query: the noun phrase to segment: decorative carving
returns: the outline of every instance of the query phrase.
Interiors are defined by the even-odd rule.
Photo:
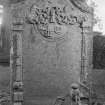
[[[10,93],[4,90],[0,90],[0,104],[2,105],[6,105],[10,104],[10,102],[11,96],[10,98]]]
[[[23,82],[22,84],[23,80],[22,82],[23,78],[22,75],[23,71],[22,64],[22,35],[24,31],[24,14],[25,16],[24,12],[25,14],[23,7],[24,9],[24,5],[20,4],[18,4],[14,5],[16,4],[12,5],[11,9],[13,10],[11,10],[12,14],[12,19],[11,30],[12,34],[11,39],[11,50],[10,54],[11,58],[10,61],[11,59],[11,64],[10,64],[12,71],[12,79],[11,77],[12,81],[11,86],[12,87],[11,91],[12,101],[13,105],[18,104],[18,105],[22,105],[23,103],[22,104],[23,98]]]
[[[23,89],[23,83],[21,82],[14,82],[13,87],[15,91],[19,90],[17,91],[22,91]]]
[[[62,25],[60,24],[65,25],[70,25],[68,24],[73,25],[74,25],[74,24],[79,22],[81,17],[81,19],[84,17],[80,16],[76,16],[72,14],[71,15],[67,15],[64,10],[63,8],[57,7],[50,7],[42,8],[42,9],[37,7],[36,5],[33,5],[30,10],[30,12],[28,16],[32,23],[41,24],[39,23],[47,25],[49,23],[56,23]]]
[[[92,9],[86,4],[86,0],[70,0],[73,5],[83,12],[92,13]]]
[[[23,102],[23,92],[14,92],[14,100],[16,103],[21,102]]]
[[[41,8],[37,7],[34,3],[30,9],[29,13],[27,17],[28,21],[32,24],[34,24],[38,27],[37,28],[42,35],[46,38],[51,39],[57,39],[62,37],[66,34],[68,29],[67,30],[67,25],[73,25],[79,23],[79,24],[83,21],[85,21],[85,18],[81,16],[76,16],[72,14],[70,14],[68,15],[65,11],[64,7],[55,6],[49,7],[48,6],[44,8]]]

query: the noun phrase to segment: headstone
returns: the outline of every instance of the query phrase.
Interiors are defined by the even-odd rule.
[[[92,26],[92,15],[89,9],[90,8],[85,7],[82,2],[75,0],[62,0],[27,0],[23,5],[25,5],[23,9],[26,14],[24,17],[25,17],[25,27],[22,27],[21,23],[16,22],[16,28],[14,24],[13,29],[13,31],[18,32],[22,30],[23,34],[21,34],[22,38],[22,47],[17,40],[17,45],[18,50],[17,50],[16,54],[21,53],[23,57],[23,63],[22,67],[25,69],[19,68],[17,66],[16,73],[17,77],[15,81],[17,80],[22,81],[22,80],[23,79],[19,80],[23,74],[24,92],[24,104],[32,104],[30,105],[38,104],[42,105],[41,104],[45,105],[48,104],[52,104],[54,100],[56,97],[61,95],[67,93],[70,87],[71,83],[76,82],[81,82],[81,76],[82,74],[82,79],[86,79],[87,71],[87,69],[91,69],[89,67],[88,52],[87,48],[91,46],[90,42],[86,42],[86,38],[88,38],[89,31],[91,34],[91,30],[89,30]],[[20,59],[16,59],[16,63],[20,64],[21,60]],[[18,16],[22,16],[16,13],[14,13],[14,17],[18,15]],[[18,96],[16,95],[15,99],[17,100]],[[21,76],[21,74],[22,69],[23,70],[22,74]],[[17,36],[20,34],[16,34]],[[16,4],[19,5],[19,3]],[[22,8],[18,9],[19,10]]]

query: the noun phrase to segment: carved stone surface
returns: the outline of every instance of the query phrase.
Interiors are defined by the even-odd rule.
[[[22,105],[23,97],[23,90],[22,75],[23,70],[22,67],[22,36],[24,29],[24,14],[22,5],[18,4],[20,5],[12,5],[12,12],[11,10],[12,14],[12,22],[11,29],[12,33],[11,40],[11,61],[12,77],[12,81],[11,86],[12,84],[11,88],[13,89],[11,89],[12,93],[11,91],[12,101],[13,105],[19,103],[17,104],[19,105],[19,104]]]
[[[26,1],[24,0],[9,0],[10,5],[11,4],[14,4]]]
[[[23,89],[23,83],[21,82],[14,82],[13,85],[14,90],[16,91],[19,90],[17,91],[22,91]]]
[[[81,15],[77,16],[73,14],[70,14],[66,13],[65,8],[65,7],[56,6],[52,6],[52,7],[47,6],[43,8],[38,8],[40,7],[36,6],[36,4],[35,5],[34,3],[30,9],[29,14],[27,16],[28,21],[32,24],[35,24],[36,25],[38,30],[41,34],[42,35],[46,38],[49,39],[53,39],[55,40],[65,36],[66,33],[67,35],[68,30],[68,26],[71,25],[79,24],[84,21],[86,21],[86,17],[85,17]]]
[[[86,4],[86,0],[70,0],[77,8],[83,12],[88,13],[92,13],[92,9]]]
[[[0,103],[1,105],[6,104],[10,105],[10,103],[9,103],[11,98],[10,97],[10,93],[9,93],[6,91],[0,90]]]
[[[83,13],[78,9],[73,6],[71,2],[70,7],[68,3],[66,10],[63,5],[57,5],[58,1],[62,1],[66,2],[68,0],[52,0],[52,1],[54,5],[52,5],[52,3],[47,4],[44,2],[48,0],[37,0],[33,0],[32,4],[29,5],[29,10],[27,15],[27,19],[30,24],[27,24],[26,24],[23,36],[23,55],[24,61],[23,65],[24,69],[24,87],[25,105],[29,105],[27,104],[34,105],[34,104],[47,105],[45,104],[51,105],[55,97],[59,96],[68,92],[70,84],[75,81],[76,82],[78,82],[80,78],[81,64],[81,34],[83,33],[80,27],[79,28],[80,23],[81,23],[87,19],[84,17],[85,13]],[[67,36],[66,40],[62,40],[58,41],[59,38],[65,38],[66,34]],[[32,33],[31,33],[32,26],[35,28],[34,32]],[[33,34],[34,34],[34,41],[32,42],[33,38]],[[43,37],[49,40],[43,40]],[[42,5],[45,4],[44,6],[39,6]],[[74,8],[74,10],[71,9]],[[48,41],[51,40],[50,42]]]
[[[19,101],[19,103],[22,102],[23,102],[23,92],[14,92],[14,101],[18,103]],[[20,104],[18,104],[18,105],[19,105]]]

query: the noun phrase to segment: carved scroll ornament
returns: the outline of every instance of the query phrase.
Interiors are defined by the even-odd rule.
[[[92,15],[92,9],[86,4],[86,0],[70,0],[74,6],[78,8],[81,12],[91,13]]]
[[[64,8],[58,7],[48,7],[48,6],[44,8],[41,8],[37,7],[34,3],[30,9],[29,13],[27,17],[28,17],[28,21],[32,24],[34,24],[38,27],[37,28],[41,34],[42,35],[46,38],[51,39],[56,39],[62,37],[67,33],[68,29],[68,27],[67,29],[68,25],[72,25],[76,24],[80,23],[79,24],[83,21],[85,21],[85,18],[81,16],[76,16],[72,14],[69,14],[69,15],[65,12]]]

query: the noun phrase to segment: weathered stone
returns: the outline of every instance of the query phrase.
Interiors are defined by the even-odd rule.
[[[33,6],[34,7],[30,6],[32,11],[29,11],[29,17],[27,18],[30,22],[31,24],[27,23],[27,25],[25,29],[23,37],[24,37],[23,45],[24,63],[23,62],[24,70],[24,80],[25,94],[25,98],[28,99],[27,102],[25,103],[32,103],[28,101],[28,100],[33,98],[34,97],[33,101],[34,100],[38,100],[36,99],[39,98],[38,103],[40,100],[40,104],[44,104],[42,100],[44,96],[44,100],[48,103],[48,100],[53,100],[57,96],[59,96],[68,92],[70,84],[73,82],[80,82],[81,74],[81,70],[83,70],[83,78],[81,79],[85,79],[87,70],[88,68],[90,69],[88,66],[88,50],[87,50],[90,46],[90,42],[84,42],[92,35],[88,36],[88,32],[92,31],[87,29],[83,29],[85,24],[85,27],[92,27],[91,23],[89,24],[88,24],[92,18],[91,19],[92,15],[84,12],[83,13],[72,4],[72,2],[69,2],[70,5],[65,6],[67,7],[65,8],[69,8],[68,11],[62,11],[61,7],[64,7],[63,3],[61,6],[58,4],[58,0],[54,0],[53,4],[48,2],[43,1],[47,5],[43,5],[46,7],[40,7],[41,3],[33,3],[33,0],[32,2]],[[31,26],[29,25],[33,25],[35,28],[34,32],[35,40],[33,43],[31,43],[30,34],[29,30]],[[83,69],[81,66],[82,61],[82,57],[85,57],[83,58],[85,61],[85,65],[83,62]],[[82,34],[85,38],[85,41],[83,37],[83,43],[81,42],[82,38]],[[83,51],[81,50],[82,44],[86,43],[83,46]],[[46,12],[46,8],[48,8],[47,14]],[[74,10],[72,13],[72,8],[74,8]],[[38,17],[40,17],[40,20],[38,20]],[[68,0],[66,1],[68,5]],[[44,20],[42,19],[46,19],[46,21]],[[81,56],[82,52],[83,56]],[[79,26],[81,25],[82,27]]]
[[[70,86],[72,82],[80,82],[81,75],[81,72],[83,77],[81,80],[87,78],[87,70],[91,71],[92,63],[92,55],[90,50],[91,50],[92,41],[91,28],[92,16],[89,11],[87,11],[85,7],[81,7],[80,9],[81,3],[79,0],[79,6],[77,1],[78,0],[74,1],[76,5],[72,2],[73,0],[27,0],[26,3],[28,5],[22,4],[21,6],[21,2],[15,3],[13,3],[14,10],[12,13],[14,17],[15,18],[11,19],[11,20],[13,24],[12,31],[12,37],[11,41],[14,42],[10,45],[14,47],[12,48],[11,49],[11,66],[13,67],[11,71],[14,72],[14,77],[12,78],[14,82],[20,82],[23,78],[24,86],[21,90],[18,85],[17,83],[16,85],[20,90],[16,91],[17,93],[15,98],[16,102],[14,102],[14,105],[22,105],[23,103],[19,102],[22,98],[23,94],[19,95],[17,95],[18,93],[24,89],[24,104],[26,105],[31,104],[29,105],[42,104],[49,104],[49,105],[53,103],[54,99],[58,96],[66,94],[69,90]],[[24,25],[24,19],[28,19],[25,22],[25,28]],[[27,17],[24,16],[25,12],[27,12]],[[83,40],[83,44],[82,41],[82,35],[84,36]],[[1,75],[5,76],[4,74],[0,72]],[[22,59],[22,52],[23,54],[23,62]],[[17,96],[21,97],[19,100]],[[3,86],[7,86],[7,83],[6,85],[4,84]],[[77,4],[79,8],[76,7]],[[16,10],[18,12],[15,14]],[[31,8],[32,6],[33,4],[33,8]],[[83,47],[82,51],[81,47]],[[83,60],[82,62],[82,58],[83,56]],[[1,80],[0,78],[0,82],[2,82]],[[23,66],[24,70],[22,68]],[[29,10],[26,9],[28,8]],[[83,46],[81,45],[84,44]]]

